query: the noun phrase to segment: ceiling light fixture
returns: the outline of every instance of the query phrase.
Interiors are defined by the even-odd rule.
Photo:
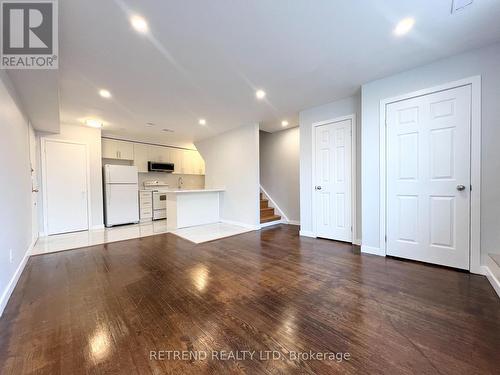
[[[100,89],[102,90],[99,90],[99,95],[104,98],[111,98],[111,94],[108,90],[104,89]]]
[[[85,119],[85,124],[90,127],[95,128],[102,128],[103,126],[103,122],[95,119],[87,119],[86,121]]]
[[[152,122],[147,122],[146,125],[146,127],[152,127],[156,125]]]
[[[138,15],[135,15],[130,18],[130,22],[132,26],[136,31],[140,33],[145,34],[147,33],[149,29],[147,21],[142,17]]]
[[[283,127],[287,127],[289,124],[289,122],[285,120],[281,122],[282,126]]]
[[[265,91],[264,91],[260,89],[258,90],[257,90],[255,94],[257,99],[261,100],[265,98],[266,96],[266,95]]]
[[[205,126],[207,122],[206,123],[206,119],[202,119],[204,118],[200,119],[199,120],[199,125]]]
[[[168,132],[172,133],[175,132],[171,129],[165,128],[161,130],[164,132]]]
[[[393,32],[396,36],[402,36],[408,33],[413,27],[415,23],[415,19],[411,17],[407,17],[407,18],[402,19],[396,26]]]

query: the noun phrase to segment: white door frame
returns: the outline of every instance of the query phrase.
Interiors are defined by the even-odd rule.
[[[315,191],[314,186],[314,182],[316,179],[316,150],[315,133],[316,127],[330,124],[340,122],[347,120],[351,120],[351,201],[351,214],[352,236],[352,244],[361,245],[357,230],[357,218],[356,211],[357,193],[356,169],[357,163],[356,154],[357,156],[356,147],[356,130],[357,126],[355,114],[339,117],[323,121],[313,123],[311,128],[312,132],[311,134],[312,144],[312,178],[311,182],[312,200],[311,198],[313,233],[315,238],[317,237],[316,220],[314,198]]]
[[[82,145],[85,147],[86,171],[87,193],[87,216],[88,230],[92,229],[91,220],[92,216],[91,209],[91,195],[90,172],[90,162],[88,148],[88,144],[69,140],[64,140],[56,139],[48,137],[41,137],[41,162],[42,182],[43,216],[44,227],[43,231],[43,235],[48,235],[48,227],[47,204],[48,200],[47,193],[47,183],[46,148],[46,142],[55,142],[71,144]]]
[[[469,246],[470,258],[470,272],[482,274],[480,263],[480,203],[481,181],[481,75],[471,77],[420,90],[395,97],[385,99],[380,101],[380,255],[386,256],[386,213],[387,207],[386,196],[387,192],[386,157],[386,109],[389,104],[396,102],[430,94],[451,89],[469,85],[471,86],[471,183],[472,189],[470,197],[470,242]]]

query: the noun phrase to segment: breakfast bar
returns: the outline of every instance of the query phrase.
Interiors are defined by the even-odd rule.
[[[173,230],[200,225],[216,223],[220,221],[220,199],[225,189],[182,189],[178,190],[171,190],[167,192],[167,230]]]

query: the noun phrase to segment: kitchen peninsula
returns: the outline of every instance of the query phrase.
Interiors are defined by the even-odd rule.
[[[167,226],[168,230],[174,230],[194,226],[220,222],[220,199],[225,189],[181,189],[179,190],[171,190],[167,191]]]

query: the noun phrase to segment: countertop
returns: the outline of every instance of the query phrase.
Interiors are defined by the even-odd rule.
[[[196,193],[215,192],[223,192],[226,190],[224,189],[221,188],[217,189],[181,189],[173,190],[175,189],[164,191],[168,194],[177,194]]]

